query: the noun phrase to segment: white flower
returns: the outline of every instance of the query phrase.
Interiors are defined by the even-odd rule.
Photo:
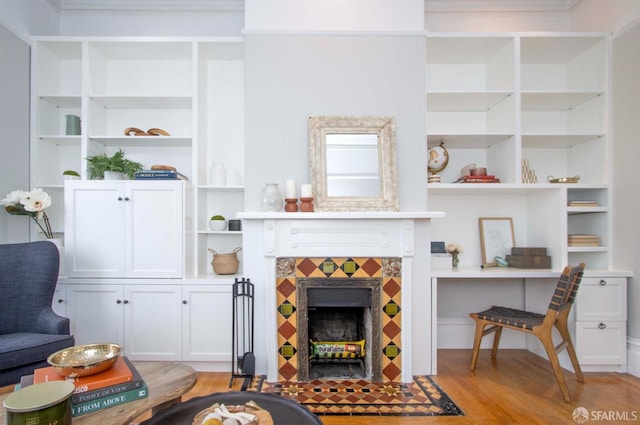
[[[4,199],[0,200],[0,205],[6,206],[7,205],[19,205],[21,202],[21,200],[26,198],[29,196],[29,192],[18,190],[14,190],[5,197]]]
[[[446,247],[446,251],[450,253],[455,253],[460,254],[463,252],[463,248],[461,244],[452,243],[448,243]]]
[[[51,199],[49,195],[40,188],[35,188],[29,193],[27,197],[20,200],[20,202],[24,207],[25,211],[35,212],[39,212],[51,205]]]

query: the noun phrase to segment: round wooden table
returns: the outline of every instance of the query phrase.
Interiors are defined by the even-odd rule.
[[[103,410],[73,418],[73,425],[128,425],[136,418],[151,409],[153,414],[180,402],[181,396],[192,388],[196,383],[197,375],[193,368],[185,364],[174,362],[132,362],[148,386],[149,397],[108,408]],[[5,423],[5,409],[0,407],[0,425]],[[5,398],[11,393],[0,395],[0,406]]]

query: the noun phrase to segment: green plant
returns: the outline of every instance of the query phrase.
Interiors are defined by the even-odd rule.
[[[75,176],[80,177],[80,174],[77,172],[73,170],[66,170],[61,174],[66,175]]]
[[[124,158],[124,150],[119,149],[114,155],[110,157],[103,153],[87,158],[88,164],[88,171],[91,179],[103,179],[105,170],[106,171],[120,172],[124,174],[130,179],[134,179],[135,173],[142,169],[142,164]]]
[[[211,217],[210,220],[225,220],[225,217],[221,215],[215,215]]]

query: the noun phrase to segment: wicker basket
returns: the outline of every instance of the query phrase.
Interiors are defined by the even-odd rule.
[[[213,271],[217,274],[223,275],[234,274],[237,272],[239,264],[237,254],[241,249],[240,247],[236,247],[232,253],[219,254],[214,250],[210,248],[207,250],[213,254],[213,258],[211,263],[213,268]]]

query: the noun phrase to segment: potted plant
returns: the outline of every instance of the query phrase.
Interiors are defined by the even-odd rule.
[[[80,174],[77,172],[73,170],[65,170],[62,174],[62,180],[76,180],[80,179]]]
[[[120,149],[110,157],[103,153],[87,158],[89,175],[91,179],[124,179],[124,175],[129,179],[134,179],[136,172],[142,170],[142,164],[124,158],[124,151]],[[120,173],[120,177],[111,175],[110,172]]]
[[[226,229],[226,220],[224,216],[220,215],[215,215],[210,218],[209,223],[209,228],[213,231],[222,231]]]

